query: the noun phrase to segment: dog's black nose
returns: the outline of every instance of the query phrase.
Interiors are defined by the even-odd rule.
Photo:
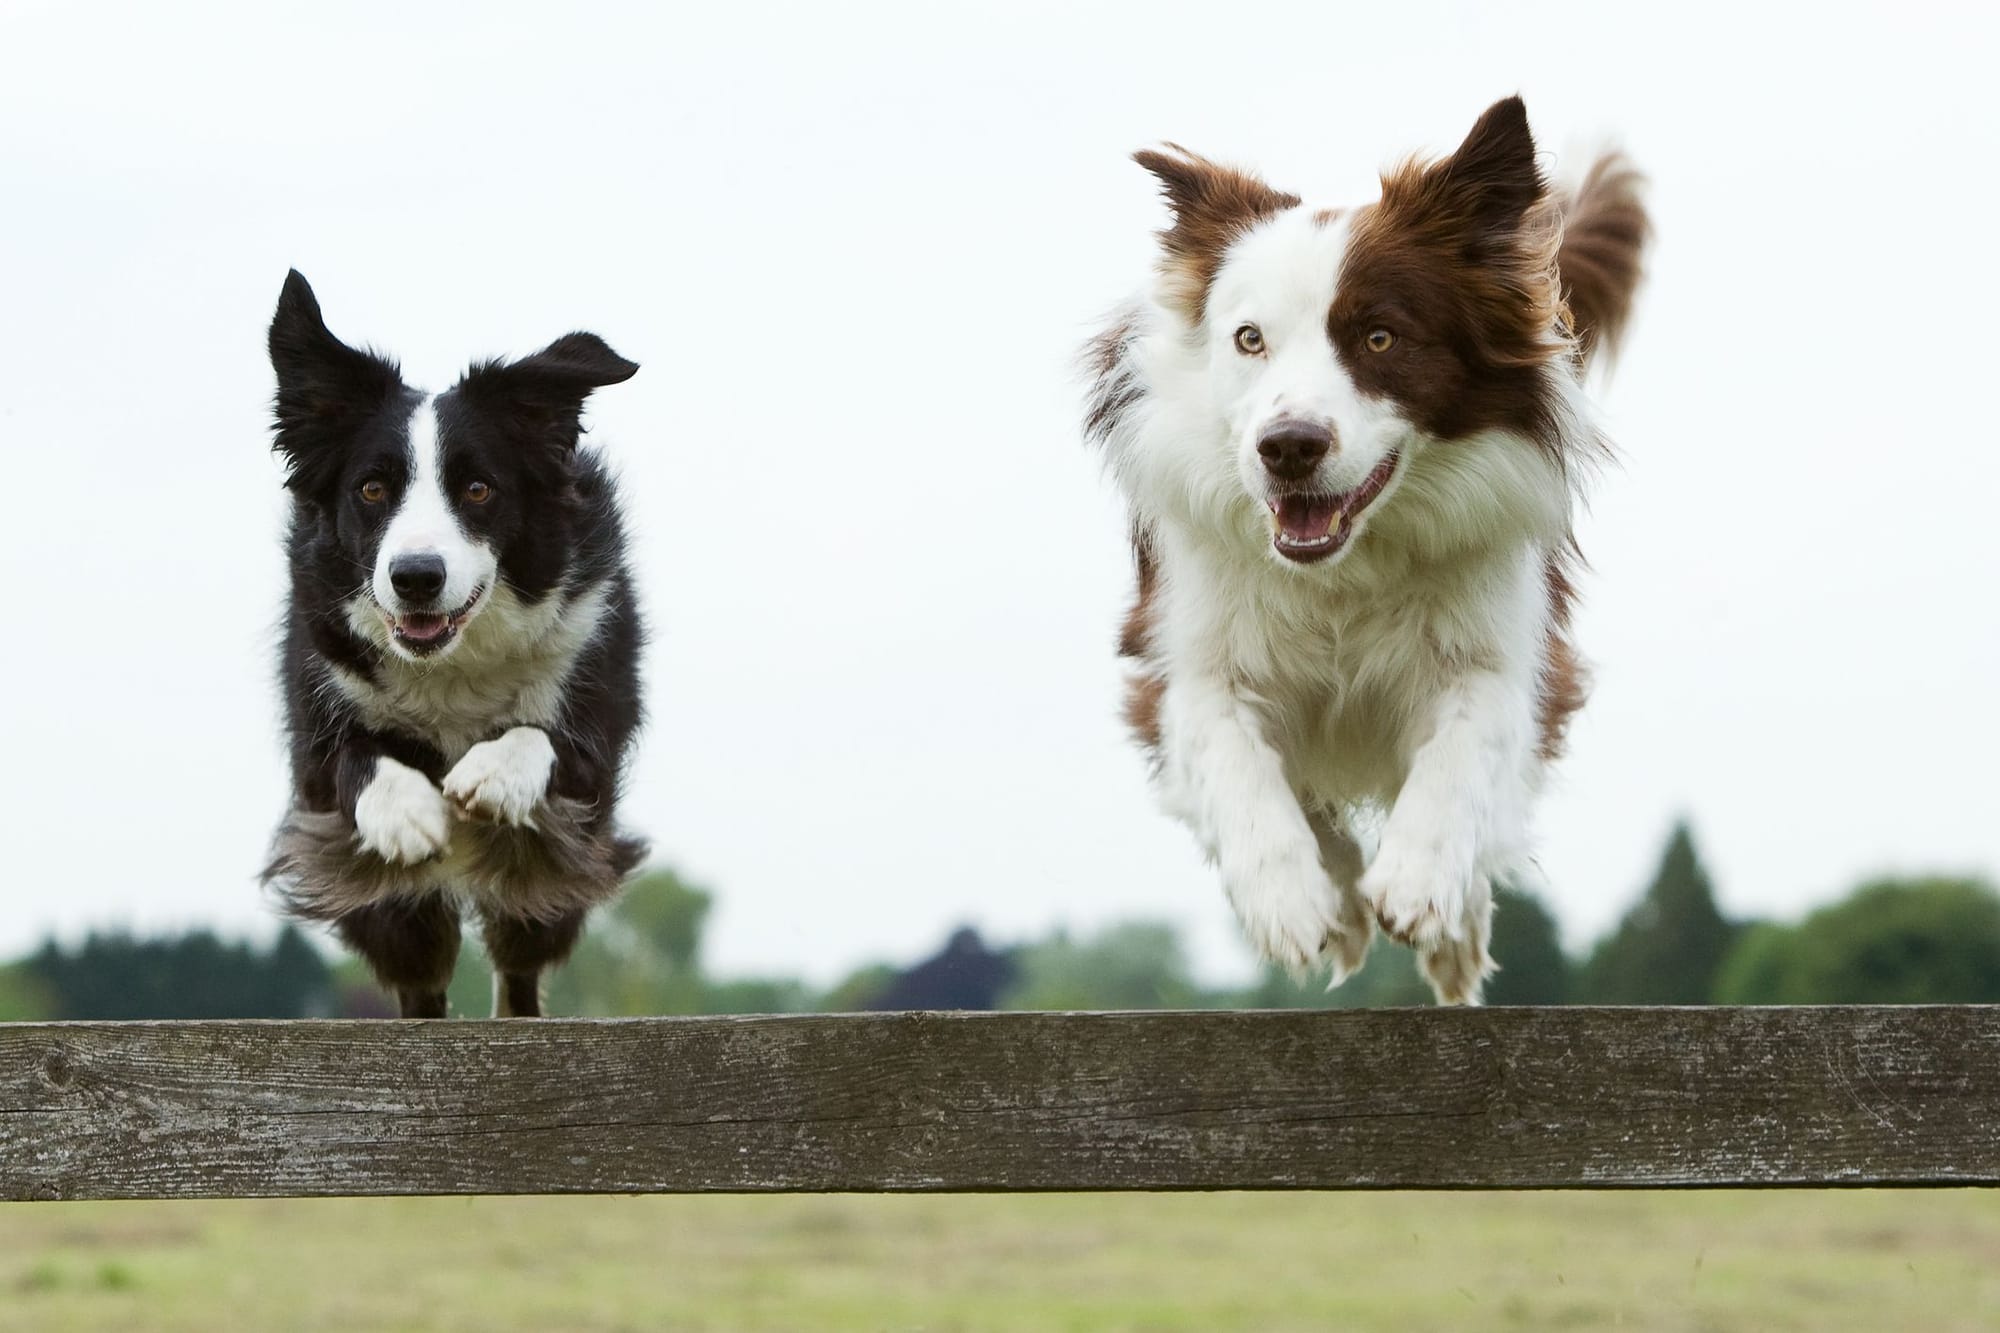
[[[390,582],[396,594],[407,601],[420,603],[434,600],[443,590],[446,580],[446,566],[444,558],[437,553],[425,552],[397,556],[392,559],[389,569]]]
[[[1258,450],[1266,470],[1274,477],[1288,481],[1303,480],[1315,470],[1331,449],[1335,438],[1330,427],[1302,420],[1286,418],[1274,422],[1263,431],[1258,442]]]

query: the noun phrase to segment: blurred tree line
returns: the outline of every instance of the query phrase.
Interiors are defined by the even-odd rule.
[[[1731,920],[1720,909],[1689,828],[1674,828],[1649,886],[1614,928],[1580,957],[1565,953],[1554,917],[1532,893],[1505,887],[1498,893],[1492,950],[1504,965],[1486,990],[1494,1004],[1906,1003],[2000,1001],[2000,894],[1978,879],[1940,877],[1873,881],[1795,923]],[[1196,980],[1176,932],[1165,924],[1128,921],[1082,936],[1060,929],[1044,938],[996,950],[969,927],[954,932],[936,954],[906,968],[872,963],[822,990],[793,978],[716,977],[703,966],[702,942],[713,898],[664,869],[641,876],[616,906],[598,916],[570,962],[550,980],[550,1012],[595,1015],[758,1013],[908,1009],[1344,1008],[1429,1003],[1429,992],[1408,949],[1378,941],[1365,969],[1336,990],[1270,968],[1246,988],[1206,988]],[[387,1016],[391,1009],[356,960],[333,962],[289,924],[267,948],[222,940],[207,930],[151,939],[101,932],[67,948],[52,942],[0,971],[0,1019]],[[490,1011],[490,972],[470,932],[450,994],[453,1012],[481,1016]]]
[[[221,939],[208,929],[144,939],[124,932],[94,932],[73,948],[50,941],[24,960],[0,968],[0,1020],[34,1018],[89,1020],[164,1018],[238,1018],[326,1016],[336,1011],[335,976],[324,955],[296,927],[286,924],[267,948]]]

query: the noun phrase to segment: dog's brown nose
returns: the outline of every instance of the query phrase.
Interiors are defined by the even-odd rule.
[[[1267,473],[1280,480],[1299,481],[1311,475],[1332,448],[1335,436],[1329,426],[1285,417],[1272,423],[1260,435],[1257,447]]]

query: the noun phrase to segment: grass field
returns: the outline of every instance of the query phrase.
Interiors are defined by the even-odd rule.
[[[435,1199],[0,1205],[0,1329],[277,1330],[281,1329],[646,1330],[1480,1330],[2000,1330],[2000,1194],[1969,1192],[1802,1193]]]

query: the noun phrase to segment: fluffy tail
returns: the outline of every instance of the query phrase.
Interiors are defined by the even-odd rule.
[[[1642,273],[1642,255],[1652,231],[1642,198],[1644,178],[1621,153],[1607,153],[1593,163],[1580,185],[1560,200],[1563,232],[1557,261],[1582,363],[1587,367],[1600,350],[1615,357]]]

